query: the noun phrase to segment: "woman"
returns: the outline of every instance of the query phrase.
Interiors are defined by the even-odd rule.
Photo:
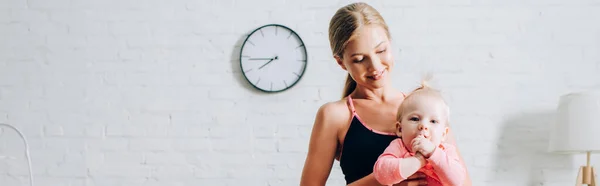
[[[351,186],[369,185],[368,186],[380,185],[374,178],[372,174],[373,166],[378,157],[396,136],[394,135],[396,110],[405,97],[403,93],[391,87],[390,78],[394,64],[388,28],[384,20],[376,10],[367,4],[363,3],[353,3],[339,9],[330,21],[329,30],[330,45],[335,59],[340,67],[349,72],[341,100],[324,104],[318,110],[313,127],[300,185],[305,186],[321,186],[325,185],[331,171],[334,159],[338,159],[347,184]],[[397,185],[406,186],[426,185],[422,175],[416,174]],[[455,144],[454,138],[450,133],[448,142]],[[472,184],[467,174],[467,186]]]

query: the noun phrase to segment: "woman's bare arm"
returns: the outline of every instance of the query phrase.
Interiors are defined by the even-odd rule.
[[[335,156],[338,143],[337,133],[340,128],[340,119],[344,119],[347,120],[347,117],[339,117],[341,109],[335,103],[327,103],[318,109],[311,133],[307,156],[305,160],[300,182],[300,186],[324,186],[330,174]]]
[[[324,186],[330,174],[335,157],[338,143],[338,133],[350,117],[349,112],[344,114],[348,107],[342,102],[335,103],[328,103],[320,107],[317,113],[310,138],[308,151],[301,177],[300,186]],[[348,185],[349,186],[381,186],[380,185],[371,173],[368,175]]]

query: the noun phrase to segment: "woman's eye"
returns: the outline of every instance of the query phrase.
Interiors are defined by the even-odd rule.
[[[365,59],[363,58],[360,58],[352,60],[356,63],[361,62]]]
[[[382,49],[384,50],[377,51],[378,54],[385,52],[387,49]]]

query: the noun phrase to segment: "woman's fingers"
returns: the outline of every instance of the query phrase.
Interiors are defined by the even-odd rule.
[[[410,176],[404,181],[399,184],[394,185],[396,186],[426,186],[428,185],[426,179],[425,180],[426,175],[425,174],[421,172],[418,172]]]
[[[407,179],[411,180],[416,179],[422,179],[426,177],[426,175],[425,174],[421,172],[418,172],[408,177]]]
[[[428,185],[426,181],[424,180],[413,180],[406,182],[406,184],[400,184],[400,186],[405,186],[403,185],[410,186],[426,186]]]

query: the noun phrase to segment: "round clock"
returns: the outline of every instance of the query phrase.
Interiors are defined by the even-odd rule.
[[[301,78],[304,74],[307,64],[307,50],[301,38],[291,29],[285,26],[276,24],[268,24],[260,27],[250,33],[242,45],[240,55],[240,62],[242,73],[247,81],[254,87],[265,92],[280,92],[288,89],[294,86]]]

